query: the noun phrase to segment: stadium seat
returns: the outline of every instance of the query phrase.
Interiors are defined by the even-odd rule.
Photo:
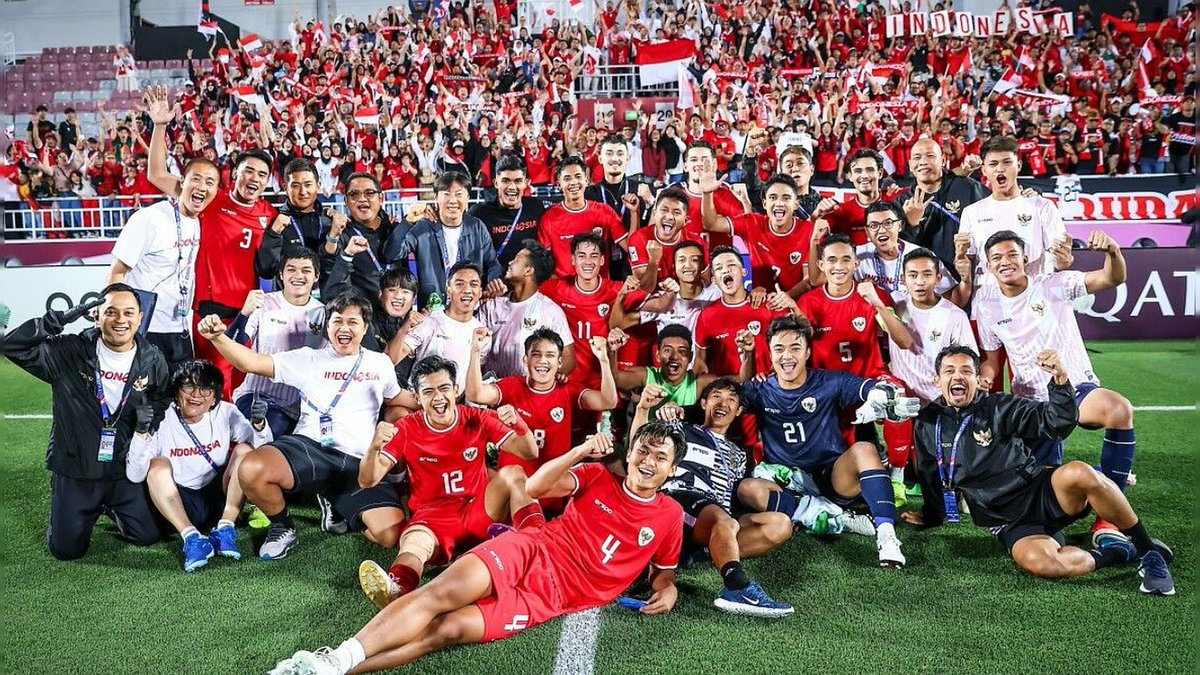
[[[75,93],[70,91],[59,91],[54,94],[53,103],[58,104],[62,104],[74,100]]]

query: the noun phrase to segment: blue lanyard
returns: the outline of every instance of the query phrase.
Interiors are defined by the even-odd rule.
[[[937,465],[943,485],[946,489],[952,489],[958,448],[963,434],[972,421],[973,414],[969,414],[964,419],[954,437],[951,447],[951,451],[948,466],[945,465],[942,447],[942,417],[938,417],[935,423],[935,445]]]
[[[366,251],[378,273],[382,273],[384,270],[371,246],[369,238]],[[356,226],[352,229],[357,235],[367,239],[366,235]]]
[[[523,201],[521,207],[519,208],[501,245],[497,251],[497,258],[503,255],[516,229],[523,211]]]
[[[184,264],[185,257],[183,253],[184,239],[182,229],[181,214],[178,203],[172,202],[174,216],[177,236],[177,261],[178,269],[176,274],[179,286],[180,295],[181,299],[187,297],[188,285],[185,280],[186,276],[184,272],[192,266],[192,259],[195,247],[193,246],[187,257],[188,264]]]
[[[327,409],[323,411],[315,406],[303,392],[301,392],[302,399],[309,408],[320,415],[330,415],[340,400],[347,388],[349,384],[353,379],[361,363],[363,356],[363,347],[360,348],[358,356],[352,368],[335,396]]]
[[[205,449],[186,421],[182,416],[178,408],[174,408],[178,421],[188,435],[197,450],[201,455],[218,474],[222,470],[214,461]]]
[[[289,216],[294,230],[299,238],[299,244],[303,247],[305,244],[305,239],[301,228],[299,224],[297,219],[293,216]]]
[[[896,276],[894,281],[885,275],[885,265],[877,249],[873,254],[874,264],[876,275],[876,282],[883,286],[884,290],[891,293],[897,289],[903,263],[903,242],[898,240],[898,252],[896,264]]]
[[[959,217],[949,211],[942,205],[936,201],[931,200],[930,203],[947,217],[952,220],[955,225],[959,225],[961,221]]]
[[[103,390],[100,369],[98,367],[94,369],[95,381],[95,395],[100,407],[101,414],[105,428],[111,429],[119,418],[131,393],[131,388],[127,380],[124,390],[122,398],[115,412],[111,412],[107,404]]]

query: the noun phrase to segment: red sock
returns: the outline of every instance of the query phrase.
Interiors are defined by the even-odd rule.
[[[390,568],[389,573],[393,580],[397,583],[401,590],[400,596],[416,589],[420,583],[420,575],[417,571],[410,567],[397,562]]]
[[[892,468],[903,469],[907,464],[913,441],[913,425],[911,419],[898,423],[884,421],[883,426],[883,435],[887,448],[889,464]]]
[[[519,531],[540,528],[546,524],[546,519],[543,511],[539,503],[535,501],[514,513],[512,519],[514,528]]]

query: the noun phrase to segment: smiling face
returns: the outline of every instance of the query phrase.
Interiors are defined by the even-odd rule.
[[[806,375],[806,365],[809,354],[809,344],[802,333],[792,330],[778,332],[770,339],[769,346],[773,369],[780,383],[784,385],[797,382]]]
[[[534,278],[534,269],[531,263],[530,257],[530,253],[528,249],[522,249],[510,262],[506,270],[504,279],[507,281],[518,281],[526,277]]]
[[[692,351],[691,344],[682,338],[676,337],[668,337],[663,339],[661,343],[656,350],[657,359],[661,369],[667,381],[673,383],[679,382],[685,376],[692,357]]]
[[[559,371],[562,365],[562,353],[551,340],[538,340],[529,349],[524,357],[524,361],[530,380],[536,389],[548,389],[554,385]]]
[[[135,295],[131,292],[109,292],[99,310],[97,323],[100,330],[102,339],[106,346],[115,351],[124,351],[133,344],[137,330],[141,323],[143,316]]]
[[[689,284],[695,284],[700,283],[700,277],[703,270],[703,255],[700,249],[692,246],[677,248],[674,255],[676,278],[680,283]]]
[[[728,297],[738,295],[740,291],[744,291],[743,285],[745,272],[740,257],[733,253],[720,253],[713,259],[712,264],[713,279],[724,296]]]
[[[677,450],[671,440],[653,442],[641,438],[630,449],[627,454],[627,484],[630,484],[634,492],[647,496],[657,491],[665,481],[673,475],[675,470],[674,459]]]
[[[287,180],[286,190],[289,201],[301,210],[306,211],[314,206],[316,201],[318,186],[317,177],[310,171],[299,171],[290,175]]]
[[[214,406],[217,394],[213,388],[203,388],[193,384],[189,383],[181,386],[175,398],[175,402],[183,417],[190,421],[197,420]]]
[[[581,204],[584,199],[584,190],[587,184],[587,177],[583,167],[575,165],[568,165],[558,177],[558,185],[564,194],[564,200],[576,204]]]
[[[655,228],[655,235],[660,241],[673,243],[681,234],[688,221],[687,209],[683,203],[676,199],[664,198],[659,201],[651,217],[651,221]]]
[[[1002,285],[1013,285],[1021,283],[1026,278],[1025,267],[1027,259],[1022,249],[1016,241],[1004,241],[994,244],[987,252],[987,265],[989,270]]]
[[[775,183],[769,187],[763,197],[763,206],[768,216],[769,224],[777,229],[781,229],[790,224],[798,204],[797,196],[794,190],[788,185],[781,183]]]
[[[367,326],[360,309],[352,306],[347,308],[342,312],[333,312],[328,319],[326,336],[335,352],[342,356],[357,354],[362,340],[367,330]]]
[[[917,258],[904,265],[903,283],[910,296],[917,302],[924,305],[936,303],[937,299],[936,288],[940,280],[940,271],[936,261],[928,258]]]
[[[496,179],[496,185],[501,206],[510,209],[520,208],[521,199],[528,185],[528,180],[524,172],[519,170],[507,170],[499,173]]]
[[[360,177],[353,179],[347,187],[346,194],[346,203],[350,211],[350,215],[355,221],[365,223],[371,222],[377,217],[382,206],[383,200],[382,194],[372,180]]]
[[[949,405],[956,408],[961,408],[974,400],[978,387],[978,375],[972,358],[966,354],[949,354],[944,357],[935,378],[936,384]]]
[[[866,227],[869,239],[881,253],[889,258],[894,257],[898,252],[898,246],[901,222],[892,211],[880,211],[866,214]]]
[[[600,162],[604,169],[605,175],[609,177],[618,177],[623,175],[629,160],[629,151],[627,146],[623,143],[606,143],[601,146],[600,155]]]
[[[415,298],[413,291],[399,286],[393,286],[380,290],[380,304],[389,317],[400,318],[407,316],[412,309]]]
[[[417,393],[418,401],[429,422],[438,427],[448,427],[454,423],[457,413],[456,409],[458,394],[458,388],[453,378],[445,370],[439,370],[421,377],[417,383]]]
[[[835,242],[825,247],[818,262],[820,268],[832,285],[842,288],[853,285],[854,275],[858,262],[853,247],[849,244],[842,242]]]
[[[860,158],[852,163],[849,169],[850,179],[858,193],[863,196],[871,198],[878,194],[881,176],[877,163],[871,158]]]
[[[447,282],[447,294],[449,301],[449,309],[459,316],[470,316],[474,311],[476,305],[482,294],[482,284],[479,274],[473,269],[463,269],[456,272]]]
[[[443,224],[453,226],[460,225],[465,214],[470,194],[469,188],[457,183],[451,183],[446,189],[438,191],[436,197],[439,216]]]
[[[709,392],[707,397],[701,400],[701,406],[705,414],[705,422],[704,426],[718,433],[724,433],[741,413],[742,409],[739,396],[735,392],[725,389],[715,388]]]
[[[191,217],[195,217],[205,209],[214,199],[218,191],[220,179],[219,172],[214,166],[206,164],[198,164],[190,169],[181,183],[180,210],[182,214]]]
[[[943,155],[940,145],[930,139],[922,139],[914,144],[911,150],[909,160],[909,170],[919,183],[936,183],[941,179],[943,170]]]
[[[312,261],[306,258],[292,258],[286,260],[280,275],[283,285],[283,292],[286,299],[298,302],[307,300],[310,296],[318,278],[318,272]]]
[[[1003,195],[1014,195],[1019,189],[1016,178],[1021,166],[1020,161],[1016,153],[1007,151],[989,152],[983,160],[982,173],[988,184],[992,186],[993,192]]]
[[[234,181],[234,196],[240,201],[247,204],[253,204],[259,199],[266,188],[270,177],[270,166],[265,162],[257,158],[244,159],[235,172]]]
[[[715,168],[715,158],[712,152],[708,148],[702,147],[696,147],[688,149],[685,159],[686,168],[690,179],[697,181],[702,174]]]

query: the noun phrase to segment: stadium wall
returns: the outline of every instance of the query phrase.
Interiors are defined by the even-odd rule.
[[[20,2],[0,2],[0,26],[14,34],[16,53],[21,54],[39,53],[43,48],[96,45],[112,45],[122,42],[123,8],[128,3],[124,0],[86,0],[86,11],[81,11],[80,0],[28,0]],[[193,15],[198,4],[193,2]]]

